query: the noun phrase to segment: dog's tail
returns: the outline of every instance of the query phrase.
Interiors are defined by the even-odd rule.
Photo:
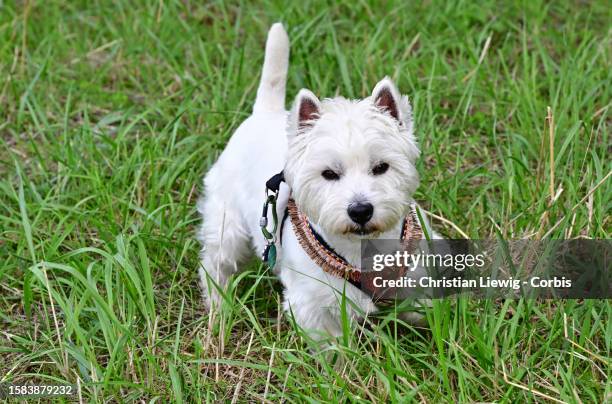
[[[285,110],[285,93],[289,54],[289,39],[281,23],[276,23],[269,29],[266,45],[265,55],[261,79],[258,89],[253,111],[256,112],[276,112]]]

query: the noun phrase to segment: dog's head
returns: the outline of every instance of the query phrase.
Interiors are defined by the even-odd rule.
[[[415,164],[420,152],[413,131],[412,110],[407,98],[401,95],[394,84],[388,77],[376,84],[371,97],[355,101],[342,98],[320,100],[311,92],[305,89],[299,92],[289,117],[288,138],[289,146],[285,174],[286,179],[298,206],[309,218],[326,232],[337,235],[358,236],[374,235],[389,230],[406,215],[411,197],[418,186],[419,179]]]

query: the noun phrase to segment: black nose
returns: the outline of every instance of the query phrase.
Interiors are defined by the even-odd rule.
[[[349,217],[356,223],[363,226],[370,220],[373,214],[374,208],[372,204],[368,203],[356,203],[350,205],[347,210]]]

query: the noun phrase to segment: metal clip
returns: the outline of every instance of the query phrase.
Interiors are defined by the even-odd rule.
[[[262,215],[260,218],[259,223],[264,237],[266,241],[266,245],[262,254],[262,259],[267,266],[271,269],[275,266],[276,258],[276,235],[278,223],[276,208],[277,193],[269,194],[266,188],[266,199],[263,206]],[[268,231],[268,212],[270,208],[272,211],[272,229]]]

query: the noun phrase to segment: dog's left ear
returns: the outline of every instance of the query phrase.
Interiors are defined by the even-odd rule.
[[[406,98],[401,96],[394,83],[389,77],[385,77],[384,79],[377,83],[372,93],[372,97],[374,104],[382,110],[386,112],[401,123],[409,124],[411,117],[410,107]]]

